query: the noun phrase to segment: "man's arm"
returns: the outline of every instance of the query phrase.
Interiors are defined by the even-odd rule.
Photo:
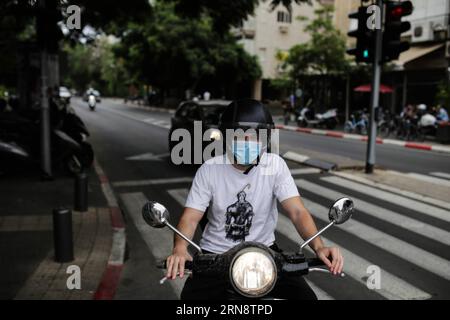
[[[298,196],[286,200],[281,203],[283,208],[287,213],[300,236],[305,240],[309,239],[318,232],[317,228],[311,215],[304,205],[300,197]],[[334,247],[331,248],[325,247],[321,238],[317,237],[308,245],[314,250],[318,258],[320,258],[329,268],[333,274],[338,274],[342,273],[343,265],[344,261],[339,249]]]
[[[175,233],[174,242],[174,247],[172,255],[167,258],[167,272],[166,277],[169,279],[175,279],[179,270],[180,278],[183,278],[184,274],[184,266],[186,260],[192,260],[192,258],[188,252],[188,242],[176,234]],[[201,219],[204,213],[198,210],[191,208],[185,208],[183,213],[178,224],[177,229],[189,239],[193,239],[194,234]]]

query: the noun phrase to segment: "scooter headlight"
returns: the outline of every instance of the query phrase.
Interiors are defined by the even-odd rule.
[[[232,261],[230,268],[230,279],[234,289],[244,296],[248,297],[257,298],[268,294],[273,288],[276,282],[277,276],[277,269],[274,260],[270,254],[261,249],[252,247],[241,250],[241,251],[236,254]]]
[[[219,130],[215,129],[214,129],[210,131],[210,140],[221,140],[222,136],[221,137],[221,132]]]

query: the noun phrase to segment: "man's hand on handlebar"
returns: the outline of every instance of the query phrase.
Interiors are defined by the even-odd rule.
[[[333,275],[337,275],[341,274],[343,270],[344,260],[344,259],[338,247],[323,247],[319,249],[316,252],[317,257],[323,261]]]
[[[185,265],[185,261],[192,261],[193,259],[188,252],[187,247],[181,246],[179,247],[175,247],[171,256],[168,257],[166,263],[167,267],[167,271],[166,275],[167,279],[176,279],[178,272],[181,279],[184,277]]]

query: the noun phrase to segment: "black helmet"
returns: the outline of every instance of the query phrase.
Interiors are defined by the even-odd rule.
[[[236,100],[229,104],[222,114],[219,123],[219,129],[222,133],[223,137],[227,137],[226,130],[230,129],[234,130],[241,129],[245,131],[249,129],[254,129],[257,135],[262,138],[263,152],[271,152],[271,132],[275,127],[271,114],[261,102],[253,99],[242,99],[240,100]],[[259,130],[266,130],[265,140],[262,135],[261,137]],[[225,139],[226,143],[225,148],[230,150],[231,146],[228,143],[227,139]],[[259,162],[259,156],[258,158],[258,164]]]
[[[266,129],[270,130],[275,128],[274,122],[270,113],[262,103],[253,99],[234,100],[225,110],[222,114],[219,124],[220,129],[224,134],[226,129],[244,129],[242,130],[251,129]]]

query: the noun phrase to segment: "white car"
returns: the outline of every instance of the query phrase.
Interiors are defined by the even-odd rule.
[[[59,94],[60,98],[66,101],[66,102],[70,102],[70,100],[72,96],[71,92],[65,87],[61,86],[59,89]]]

